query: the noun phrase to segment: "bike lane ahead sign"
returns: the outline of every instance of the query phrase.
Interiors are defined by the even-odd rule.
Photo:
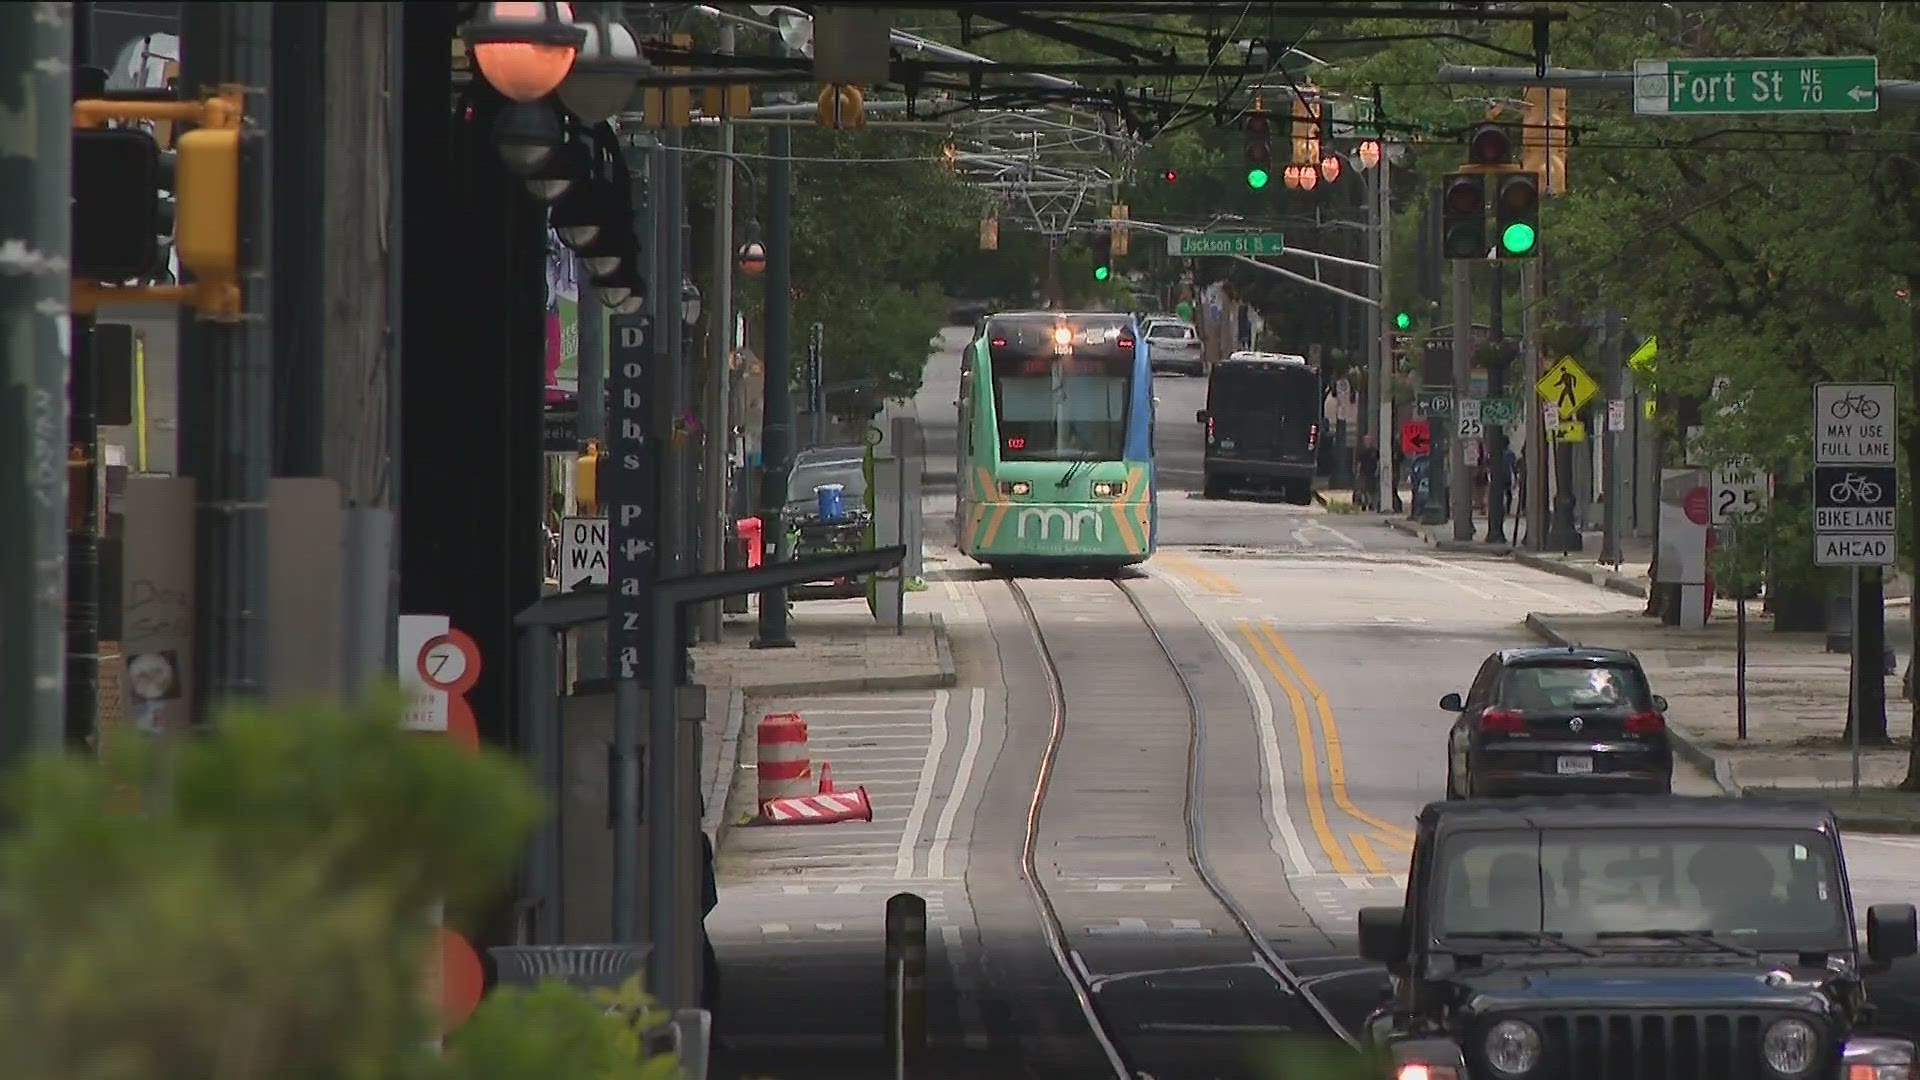
[[[1892,383],[1825,384],[1814,387],[1814,497],[1816,565],[1889,565],[1894,562],[1897,506],[1897,392]]]

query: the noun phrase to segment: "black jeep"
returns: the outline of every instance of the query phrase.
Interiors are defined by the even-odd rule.
[[[1875,1037],[1862,973],[1916,953],[1916,910],[1909,904],[1876,905],[1867,911],[1865,956],[1861,955],[1838,828],[1830,809],[1816,804],[1640,795],[1430,803],[1419,816],[1405,907],[1363,909],[1357,923],[1362,955],[1388,966],[1393,997],[1368,1018],[1363,1038],[1390,1058],[1396,1080],[1879,1080],[1914,1076],[1915,1044],[1907,1038]]]

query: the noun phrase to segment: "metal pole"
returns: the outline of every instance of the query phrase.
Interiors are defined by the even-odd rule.
[[[1507,436],[1504,424],[1486,422],[1483,405],[1482,428],[1486,443],[1489,480],[1487,506],[1488,525],[1485,540],[1490,543],[1507,543],[1504,520],[1510,494],[1510,479],[1506,467]],[[1508,356],[1505,345],[1504,305],[1506,294],[1506,264],[1496,259],[1491,265],[1489,321],[1490,337],[1496,351],[1488,366],[1487,400],[1502,399],[1507,395]]]
[[[62,633],[65,617],[67,479],[62,442],[67,432],[68,335],[62,325],[72,289],[68,278],[72,37],[64,5],[0,4],[0,70],[13,80],[7,106],[14,122],[0,124],[0,248],[11,255],[0,263],[0,509],[7,524],[0,535],[0,631],[0,768],[9,767],[30,748],[54,749],[64,742],[65,659]]]
[[[181,369],[206,372],[205,437],[189,444],[195,455],[183,462],[183,473],[195,480],[195,720],[209,722],[209,707],[228,697],[257,695],[265,689],[267,646],[267,505],[272,452],[271,290],[266,268],[271,264],[271,175],[267,104],[259,90],[270,85],[273,5],[191,1],[182,5],[183,71],[193,71],[189,84],[233,82],[249,88],[241,177],[241,245],[247,264],[242,273],[245,301],[243,317],[234,323],[204,322],[192,336],[195,352],[181,357]]]
[[[792,398],[791,313],[791,132],[785,127],[775,127],[769,131],[768,227],[763,371],[764,375],[762,517],[765,534],[781,557],[787,556],[782,515],[791,463],[795,418]],[[751,645],[756,648],[783,648],[795,645],[788,630],[787,591],[784,586],[765,590],[759,595],[758,635]]]
[[[1446,422],[1453,425],[1455,438],[1446,441],[1446,460],[1439,474],[1447,480],[1453,528],[1453,540],[1469,541],[1475,538],[1472,510],[1473,486],[1469,455],[1472,440],[1458,436],[1459,429],[1457,419],[1461,405],[1469,393],[1472,352],[1472,260],[1452,260],[1453,322],[1452,387],[1455,413]],[[1441,440],[1434,439],[1435,447],[1441,446]]]
[[[1604,337],[1602,342],[1606,401],[1603,438],[1604,498],[1603,536],[1599,561],[1617,567],[1622,561],[1620,536],[1625,499],[1619,448],[1623,440],[1616,434],[1611,423],[1612,403],[1623,399],[1624,372],[1623,321],[1618,310],[1609,310],[1605,317]]]
[[[1521,280],[1523,351],[1527,366],[1526,385],[1518,392],[1528,403],[1522,414],[1527,417],[1525,462],[1526,516],[1526,546],[1534,551],[1545,550],[1547,513],[1547,445],[1543,413],[1538,396],[1533,389],[1543,375],[1539,338],[1539,320],[1535,310],[1540,296],[1540,261],[1536,258],[1527,261]]]
[[[730,413],[733,312],[733,199],[734,163],[729,157],[720,157],[714,209],[711,294],[706,301],[710,355],[705,404],[702,507],[705,517],[702,570],[709,573],[724,571],[729,530],[728,451],[732,423]],[[717,600],[701,605],[701,637],[710,643],[722,640],[723,602]],[[718,148],[723,155],[735,152],[735,130],[732,123],[721,123]],[[735,26],[726,22],[719,30],[719,52],[730,55],[735,46]]]
[[[1376,234],[1375,269],[1378,331],[1372,383],[1376,389],[1376,448],[1378,452],[1378,480],[1379,499],[1374,509],[1381,513],[1390,512],[1394,504],[1394,452],[1393,399],[1391,377],[1394,326],[1391,311],[1389,278],[1384,269],[1389,260],[1391,245],[1391,163],[1384,149],[1377,169],[1376,202],[1372,215]]]
[[[1866,700],[1863,691],[1863,666],[1859,620],[1861,585],[1861,569],[1858,565],[1850,567],[1851,607],[1854,623],[1850,637],[1850,702],[1849,733],[1851,768],[1851,787],[1857,797],[1861,782],[1861,728]]]
[[[608,359],[606,309],[599,301],[591,281],[591,273],[584,260],[575,255],[575,276],[580,285],[580,299],[577,307],[578,341],[578,377],[576,401],[576,433],[583,444],[587,439],[604,440],[606,409],[605,388]]]
[[[1747,654],[1747,624],[1746,607],[1747,585],[1744,569],[1744,557],[1737,560],[1736,565],[1742,566],[1742,574],[1736,581],[1736,702],[1737,740],[1744,741],[1748,738]],[[1730,526],[1730,536],[1738,555],[1744,556],[1744,552],[1737,552],[1738,543],[1737,533]]]
[[[76,314],[71,317],[68,447],[69,504],[76,512],[68,518],[67,546],[65,742],[73,748],[87,748],[96,733],[99,695],[101,586],[100,576],[101,476],[98,422],[99,362],[95,351],[94,316]],[[78,67],[91,64],[92,3],[82,0],[71,5],[73,58],[75,68],[74,91],[78,94],[83,76]]]
[[[669,129],[663,131],[655,160],[659,168],[653,190],[657,198],[656,211],[662,266],[654,287],[660,298],[660,313],[654,329],[662,362],[660,375],[668,406],[663,459],[666,480],[661,533],[663,577],[681,576],[688,553],[686,547],[685,450],[678,426],[686,413],[684,334],[682,288],[686,275],[682,192],[683,156],[679,151],[680,131]]]
[[[683,809],[677,805],[674,749],[677,743],[675,609],[656,592],[649,600],[648,678],[646,696],[648,742],[646,780],[646,833],[650,864],[647,886],[650,952],[647,985],[661,1007],[669,1009],[697,1006],[698,1002],[683,1000],[679,978],[681,942],[678,931],[681,922],[675,873],[667,872],[676,866],[677,836],[683,829]]]
[[[562,784],[560,727],[556,713],[556,678],[554,666],[557,647],[562,639],[546,626],[531,626],[520,629],[518,687],[523,737],[536,783],[557,806]],[[561,825],[557,815],[547,814],[528,839],[526,862],[531,894],[535,904],[534,944],[559,943],[561,874]]]

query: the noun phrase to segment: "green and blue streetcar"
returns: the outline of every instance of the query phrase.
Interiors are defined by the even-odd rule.
[[[979,561],[1008,570],[1067,565],[1116,568],[1148,560],[1156,546],[1157,504],[1153,456],[1154,401],[1148,347],[1131,315],[1042,311],[988,315],[964,357],[960,391],[956,534],[962,551]]]

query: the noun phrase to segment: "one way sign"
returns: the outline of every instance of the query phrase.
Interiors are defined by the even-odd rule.
[[[608,524],[605,518],[571,517],[563,519],[563,529],[560,574],[560,584],[563,591],[571,591],[587,584],[607,585],[609,579],[608,548]]]

